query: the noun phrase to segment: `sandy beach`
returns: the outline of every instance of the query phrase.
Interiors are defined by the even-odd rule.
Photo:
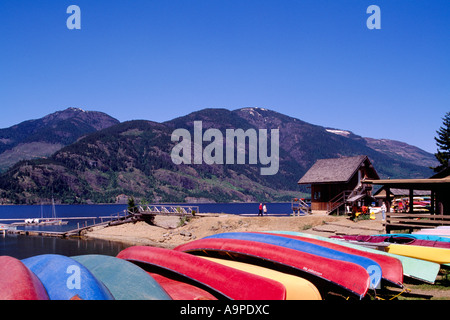
[[[142,221],[113,226],[93,228],[84,235],[89,238],[96,238],[122,242],[132,245],[147,245],[168,248],[172,248],[190,241],[214,234],[226,232],[264,231],[277,230],[305,232],[326,236],[337,234],[371,234],[384,232],[380,219],[372,220],[364,220],[356,222],[350,221],[347,216],[312,215],[296,217],[275,217],[271,216],[263,217],[249,217],[226,214],[203,214],[186,221],[174,216],[155,216],[155,226]]]

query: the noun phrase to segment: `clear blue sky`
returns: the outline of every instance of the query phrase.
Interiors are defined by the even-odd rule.
[[[315,124],[349,130],[363,136],[394,139],[407,142],[431,152],[435,151],[434,137],[445,113],[450,110],[450,0],[334,0],[110,0],[47,0],[0,0],[0,129],[70,107],[102,111],[122,121],[136,119],[163,121],[207,107],[234,109],[245,107],[259,107],[268,108]],[[73,3],[81,8],[81,30],[68,30],[66,8]],[[368,5],[377,4],[381,10],[381,30],[369,30],[366,25]]]

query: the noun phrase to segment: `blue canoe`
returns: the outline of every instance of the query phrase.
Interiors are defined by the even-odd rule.
[[[373,253],[376,254],[389,256],[400,260],[402,264],[404,276],[409,277],[429,283],[434,283],[440,269],[440,265],[436,263],[404,256],[393,254],[352,243],[342,240],[334,238],[328,238],[306,233],[287,231],[268,231],[268,233],[277,233],[291,235],[297,235],[322,240],[348,247]]]
[[[114,300],[112,295],[102,282],[97,279],[89,270],[77,261],[65,256],[54,254],[43,254],[21,260],[39,279],[42,283],[47,291],[50,300],[69,300],[73,299],[90,300]]]
[[[148,273],[138,266],[128,261],[111,256],[91,254],[70,257],[83,265],[99,280],[107,287],[116,300],[172,300],[166,292]]]
[[[363,257],[351,254],[345,253],[318,245],[295,239],[260,233],[240,232],[233,232],[229,233],[223,233],[205,237],[210,238],[234,239],[252,241],[261,242],[288,248],[332,259],[350,262],[357,264],[366,269],[370,277],[370,288],[374,289],[378,287],[381,280],[382,270],[379,264],[373,260]]]

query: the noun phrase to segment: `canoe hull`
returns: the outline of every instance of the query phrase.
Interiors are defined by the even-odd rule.
[[[362,299],[369,289],[369,276],[366,270],[362,267],[352,263],[325,258],[287,248],[259,242],[231,239],[206,238],[192,241],[186,244],[177,247],[173,250],[195,253],[206,252],[241,255],[245,257],[254,259],[262,263],[269,263],[274,264],[272,267],[280,270],[287,267],[290,270],[295,270],[300,276],[308,279],[321,290],[322,285],[330,285],[336,288],[340,288],[348,294],[353,294]]]
[[[446,237],[441,237],[437,235],[429,235],[409,234],[404,234],[398,233],[396,234],[387,234],[373,235],[376,236],[382,236],[380,237],[387,236],[405,236],[413,238],[419,240],[425,240],[437,242],[443,242],[450,243],[450,238]]]
[[[380,283],[382,272],[380,265],[373,260],[360,256],[346,253],[308,242],[302,241],[298,239],[290,237],[286,237],[278,235],[265,233],[241,232],[232,232],[228,233],[216,234],[205,238],[217,238],[234,239],[261,242],[295,250],[331,259],[350,262],[361,266],[366,270],[370,277],[370,288],[374,289],[378,287]]]
[[[33,273],[19,260],[13,257],[7,256],[0,256],[0,300],[47,300],[49,299],[46,291],[43,285],[34,273]]]
[[[154,247],[142,246],[135,246],[122,250],[116,257],[134,262],[142,263],[167,270],[177,274],[191,281],[197,282],[203,286],[212,290],[226,298],[238,300],[284,300],[286,296],[286,288],[278,282],[227,267],[183,252]]]
[[[397,244],[421,246],[430,247],[445,248],[450,249],[450,242],[436,241],[429,240],[423,239],[417,239],[407,234],[403,235],[376,235],[370,236],[372,235],[346,236],[333,236],[336,238],[353,241],[367,242],[374,243],[382,243],[384,242]]]
[[[93,254],[91,255],[83,255],[70,257],[83,265],[99,280],[106,286],[113,296],[115,300],[171,300],[170,296],[163,289],[148,273],[134,264],[125,260],[110,256]]]
[[[182,281],[167,277],[157,273],[150,273],[148,274],[157,281],[164,289],[173,300],[217,300],[217,298],[213,295],[207,291]]]
[[[428,261],[440,264],[450,264],[450,249],[433,247],[429,247],[408,245],[402,245],[392,244],[385,248],[386,252],[405,256],[409,257]]]
[[[69,300],[73,299],[92,300],[113,300],[113,297],[106,287],[92,275],[90,271],[77,261],[65,256],[54,254],[43,254],[22,260],[23,263],[37,276],[44,286],[51,300]]]
[[[202,258],[234,268],[243,271],[262,276],[282,283],[286,288],[286,300],[321,300],[321,295],[317,288],[309,281],[299,277],[271,269],[227,259],[222,259],[207,257],[202,257]]]
[[[354,248],[359,250],[387,256],[400,260],[402,264],[404,276],[429,283],[434,283],[440,269],[440,265],[436,263],[389,253],[369,248],[343,240],[332,238],[328,238],[310,234],[297,232],[285,231],[270,231],[271,233],[297,235],[317,239],[338,244],[344,246]]]
[[[281,236],[289,237],[294,239],[298,239],[303,241],[308,242],[327,247],[331,249],[340,251],[346,253],[355,255],[359,255],[370,259],[376,262],[380,265],[382,272],[382,278],[392,284],[402,287],[403,285],[403,269],[401,261],[395,258],[387,256],[360,250],[354,248],[343,246],[338,244],[317,239],[309,238],[298,235],[278,234]]]

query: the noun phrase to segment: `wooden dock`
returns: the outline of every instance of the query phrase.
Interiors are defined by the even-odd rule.
[[[74,229],[66,231],[23,230],[20,230],[16,228],[4,228],[7,233],[22,235],[56,237],[65,238],[75,236],[81,236],[84,231],[91,228],[101,226],[109,226],[138,221],[152,221],[153,218],[158,215],[167,216],[177,216],[181,217],[186,216],[193,216],[199,213],[199,206],[184,206],[152,205],[150,206],[140,206],[108,216],[92,217],[62,217],[58,219],[67,220],[85,220],[85,223],[80,226],[80,224]],[[24,220],[26,219],[0,219],[0,221],[13,221]],[[93,221],[93,224],[88,224],[89,219]],[[100,222],[95,222],[100,218]],[[2,230],[0,227],[0,233]]]
[[[6,233],[20,235],[34,236],[38,236],[57,237],[61,238],[65,237],[65,232],[46,231],[34,230],[24,230],[12,229],[8,229]]]

